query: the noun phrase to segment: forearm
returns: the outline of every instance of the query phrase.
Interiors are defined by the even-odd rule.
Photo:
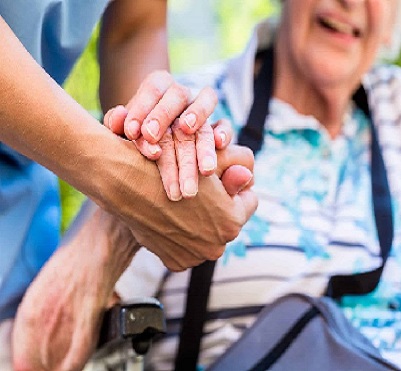
[[[23,154],[47,167],[81,191],[102,204],[104,195],[110,197],[107,192],[111,190],[117,170],[113,159],[122,158],[129,162],[131,167],[135,167],[137,159],[141,157],[131,145],[118,138],[102,126],[60,88],[30,56],[3,20],[0,19],[0,140]],[[109,158],[113,163],[108,163]],[[112,205],[107,205],[110,210]]]
[[[13,335],[13,361],[16,370],[81,370],[96,346],[103,313],[109,307],[115,284],[139,247],[127,228],[113,217],[97,208],[86,213],[86,217],[81,219],[80,228],[71,232],[67,241],[63,241],[60,248],[45,265],[27,291],[17,313]]]
[[[99,60],[101,76],[99,89],[102,107],[104,112],[115,105],[127,103],[136,91],[143,79],[151,72],[158,69],[168,69],[167,36],[166,24],[167,0],[113,0],[104,14],[99,40]]]
[[[86,200],[82,206],[80,211],[63,237],[60,244],[62,246],[75,246],[76,249],[81,251],[79,255],[88,257],[93,256],[98,257],[96,267],[102,267],[102,272],[107,273],[105,277],[101,277],[103,281],[100,290],[105,290],[107,297],[114,289],[114,285],[130,262],[138,249],[139,245],[130,230],[125,224],[115,217],[101,209],[90,200]],[[108,285],[103,284],[108,281]]]

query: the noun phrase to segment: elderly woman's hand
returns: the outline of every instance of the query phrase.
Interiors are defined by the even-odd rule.
[[[198,172],[204,176],[209,176],[216,171],[217,164],[216,149],[223,149],[230,143],[232,136],[231,124],[226,120],[220,120],[212,126],[207,120],[215,108],[217,101],[216,95],[212,89],[204,88],[195,99],[192,99],[190,91],[183,86],[175,83],[171,75],[163,71],[158,71],[151,74],[144,81],[136,94],[126,107],[118,106],[108,111],[105,116],[104,125],[118,135],[125,135],[128,139],[133,140],[140,152],[149,159],[157,161],[164,187],[169,198],[175,201],[183,198],[190,198],[196,195],[198,190]]]

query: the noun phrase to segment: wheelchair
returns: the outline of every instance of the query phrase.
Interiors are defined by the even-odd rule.
[[[143,371],[143,357],[150,347],[153,340],[165,333],[166,327],[162,305],[156,298],[141,298],[128,303],[123,303],[115,306],[106,312],[103,320],[97,349],[93,358],[93,365],[90,370],[93,371]]]

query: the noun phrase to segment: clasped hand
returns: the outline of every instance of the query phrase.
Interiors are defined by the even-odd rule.
[[[109,110],[105,115],[104,120],[105,126],[118,135],[124,135],[135,143],[138,150],[146,157],[157,162],[165,191],[170,200],[177,201],[183,197],[188,198],[194,197],[198,191],[198,173],[204,176],[209,176],[217,171],[217,157],[216,150],[223,150],[230,144],[232,137],[232,129],[228,120],[222,119],[212,124],[207,120],[217,105],[217,96],[213,89],[207,87],[203,88],[197,96],[193,97],[189,89],[175,82],[171,75],[165,71],[156,71],[148,76],[139,88],[137,93],[126,106],[118,106]],[[249,153],[245,153],[242,160],[236,157],[237,166],[230,170],[231,174],[223,179],[227,191],[230,195],[234,195],[251,183],[253,164],[253,158]],[[219,172],[222,176],[224,164],[221,164]]]

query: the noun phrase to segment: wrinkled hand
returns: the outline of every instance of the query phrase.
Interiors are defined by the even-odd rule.
[[[157,164],[138,154],[132,142],[118,137],[109,140],[113,149],[106,152],[107,165],[105,178],[105,185],[101,185],[101,195],[112,195],[112,201],[100,198],[98,203],[110,212],[119,214],[129,227],[138,242],[160,257],[169,270],[179,271],[199,264],[206,260],[215,260],[223,253],[226,243],[234,239],[257,207],[257,198],[250,188],[253,175],[253,154],[249,149],[237,146],[229,146],[225,149],[217,152],[218,158],[216,172],[211,165],[206,177],[198,177],[198,169],[202,175],[202,169],[203,159],[216,154],[216,148],[225,148],[231,139],[232,133],[228,121],[220,121],[213,130],[206,120],[216,105],[215,96],[204,91],[192,102],[186,89],[174,83],[170,74],[158,72],[147,78],[127,107],[120,106],[106,114],[104,122],[114,133],[127,136],[144,154],[148,148],[148,159],[157,160]],[[199,181],[198,197],[192,197],[196,192],[195,181]],[[149,150],[150,145],[157,145],[156,150]],[[181,192],[185,198],[177,202],[170,201],[180,199]],[[159,179],[161,170],[163,183]],[[121,148],[124,143],[124,156]]]
[[[205,260],[214,260],[220,257],[224,251],[226,243],[234,239],[239,233],[242,227],[257,208],[257,197],[248,186],[252,178],[252,172],[248,169],[253,167],[253,154],[249,149],[232,145],[217,155],[219,166],[215,174],[208,177],[199,177],[199,191],[197,197],[176,202],[172,202],[168,199],[161,183],[158,169],[155,163],[139,155],[135,168],[124,158],[119,158],[114,167],[119,169],[120,175],[114,179],[114,188],[118,190],[126,188],[126,183],[128,179],[136,178],[135,185],[136,196],[128,200],[124,192],[114,192],[114,202],[119,205],[118,212],[130,228],[138,242],[160,257],[167,268],[176,272],[199,264]],[[224,186],[220,177],[235,180],[239,183],[236,190],[229,193]]]
[[[104,124],[117,135],[124,135],[134,142],[143,155],[152,160],[157,160],[161,176],[165,189],[170,200],[176,201],[181,199],[194,197],[198,190],[198,170],[202,176],[210,176],[216,170],[217,162],[215,148],[221,149],[230,143],[232,135],[231,126],[227,120],[221,120],[215,124],[214,128],[206,121],[213,111],[217,102],[216,93],[210,88],[204,88],[193,101],[190,92],[187,88],[174,82],[172,76],[164,71],[158,71],[149,75],[142,84],[137,93],[126,107],[118,106],[108,111],[104,119]]]
[[[15,371],[68,370],[81,370],[93,352],[96,345],[104,311],[110,306],[115,283],[129,263],[138,247],[128,228],[107,213],[97,209],[89,219],[83,223],[83,228],[60,247],[45,265],[28,289],[18,310],[15,321],[13,333],[13,363]]]

